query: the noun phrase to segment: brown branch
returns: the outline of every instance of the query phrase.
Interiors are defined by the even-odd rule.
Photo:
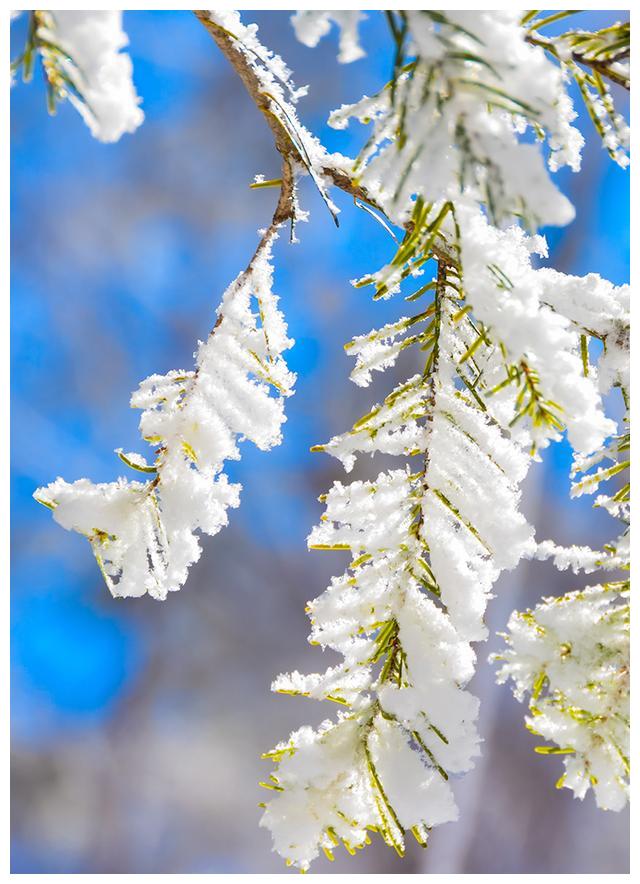
[[[292,162],[288,156],[284,154],[283,159],[279,198],[270,224],[263,234],[254,254],[246,268],[238,279],[243,280],[252,272],[255,261],[268,246],[278,228],[288,220],[294,221],[295,215],[295,205],[294,201],[295,189],[295,183]]]
[[[237,41],[232,34],[212,20],[208,11],[194,11],[197,18],[202,23],[240,78],[253,102],[263,115],[273,134],[276,148],[284,158],[307,167],[307,163],[285,129],[271,97],[264,92],[259,78],[248,59],[247,53],[240,48]],[[386,213],[364,186],[355,182],[343,171],[329,164],[327,157],[319,172],[323,177],[327,178],[339,189],[378,211],[386,217]],[[435,244],[431,247],[438,260],[450,266],[458,266],[455,254],[442,246]],[[408,221],[403,227],[410,233],[412,222]]]
[[[630,79],[609,67],[613,62],[624,60],[630,53],[626,49],[612,58],[605,60],[595,59],[576,51],[571,51],[571,59],[582,66],[591,68],[626,90],[630,92]],[[551,54],[557,59],[561,60],[553,40],[530,33],[526,35],[525,40],[531,45],[540,47]]]
[[[242,51],[233,35],[215,22],[211,20],[209,11],[200,11],[196,10],[193,12],[209,33],[240,78],[254,103],[264,116],[273,134],[277,150],[284,156],[291,156],[298,162],[302,162],[299,152],[288,136],[279,118],[272,108],[273,102],[271,98],[264,93],[259,79],[249,61],[246,53]]]
[[[615,59],[605,60],[594,59],[577,52],[572,52],[572,60],[582,65],[593,69],[627,91],[630,91],[630,79],[610,67],[610,64],[618,60],[623,60],[628,54],[619,56]]]

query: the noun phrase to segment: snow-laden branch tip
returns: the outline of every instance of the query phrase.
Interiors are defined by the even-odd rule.
[[[37,12],[36,43],[42,56],[46,75],[57,97],[68,99],[79,112],[95,137],[103,142],[115,142],[125,133],[134,132],[145,118],[133,82],[133,68],[130,56],[121,50],[130,42],[122,28],[122,13],[118,11],[61,11]]]
[[[536,747],[537,753],[563,756],[565,769],[556,786],[570,788],[580,800],[592,788],[599,808],[618,811],[628,803],[630,758],[629,681],[630,677],[629,616],[629,579],[616,579],[616,572],[623,575],[630,567],[629,414],[626,410],[618,432],[592,453],[574,455],[571,496],[597,493],[595,503],[624,525],[622,532],[599,552],[584,546],[561,547],[549,540],[537,545],[536,558],[552,558],[558,569],[600,574],[601,583],[557,598],[546,598],[532,610],[513,613],[509,621],[505,649],[492,657],[501,663],[497,676],[499,682],[511,681],[516,699],[523,700],[527,695],[530,714],[525,720],[530,731],[555,745]],[[588,323],[604,346],[597,365],[589,372],[605,395],[613,385],[620,387],[627,404],[629,323],[627,287],[614,287],[592,274],[579,286],[576,278],[542,271],[552,282],[546,297],[574,323]],[[612,360],[620,370],[611,371]]]
[[[142,437],[155,448],[155,459],[150,465],[139,454],[119,454],[127,465],[148,477],[145,482],[121,480],[95,485],[85,478],[70,484],[61,479],[35,492],[35,498],[52,509],[54,518],[61,526],[87,536],[110,591],[115,597],[149,595],[161,599],[184,584],[190,566],[200,557],[201,550],[196,531],[214,536],[228,521],[227,509],[238,506],[241,485],[229,483],[223,470],[226,461],[241,458],[237,442],[247,439],[264,451],[280,443],[284,412],[284,399],[292,393],[295,377],[288,369],[282,355],[292,344],[272,286],[271,252],[277,229],[272,228],[265,236],[251,264],[228,288],[218,309],[218,322],[206,341],[199,344],[195,371],[173,371],[145,379],[131,397],[131,406],[142,410],[140,429]]]
[[[325,497],[326,513],[308,538],[311,550],[350,550],[351,564],[308,608],[312,623],[310,642],[337,650],[344,659],[321,675],[303,676],[296,672],[276,679],[273,690],[335,701],[349,709],[317,730],[303,728],[266,755],[279,763],[271,778],[277,794],[267,803],[262,823],[272,831],[276,850],[305,870],[321,849],[329,852],[342,840],[349,850],[367,843],[367,829],[376,829],[387,843],[402,853],[406,831],[424,845],[432,826],[458,818],[449,776],[469,771],[478,752],[477,701],[465,688],[474,671],[475,656],[470,643],[486,637],[483,616],[490,590],[502,569],[514,567],[522,555],[533,550],[531,529],[518,511],[519,485],[527,471],[528,457],[454,384],[455,367],[466,347],[457,337],[453,317],[459,311],[458,292],[447,284],[441,269],[430,331],[421,329],[417,343],[427,350],[428,371],[410,378],[354,425],[353,430],[323,446],[350,467],[362,451],[423,456],[423,468],[390,470],[371,482],[336,483]]]
[[[498,674],[499,683],[511,678],[516,697],[521,701],[528,693],[530,714],[526,719],[528,730],[555,745],[541,745],[535,748],[540,754],[561,755],[565,769],[555,786],[572,789],[576,798],[583,799],[589,789],[593,789],[598,807],[619,812],[627,804],[629,789],[629,621],[628,582],[590,586],[559,598],[546,599],[532,610],[511,615],[508,626],[508,648],[494,658],[503,662]]]

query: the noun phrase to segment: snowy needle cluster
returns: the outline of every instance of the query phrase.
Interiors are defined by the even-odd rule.
[[[194,371],[176,370],[146,378],[132,395],[131,406],[142,410],[140,430],[144,440],[156,449],[152,464],[139,454],[117,452],[126,465],[144,475],[146,481],[131,481],[121,478],[114,482],[95,484],[85,478],[69,484],[61,478],[34,493],[37,500],[53,509],[53,518],[65,528],[86,535],[109,589],[115,597],[149,595],[161,599],[184,584],[189,566],[199,558],[201,550],[196,531],[214,535],[227,523],[227,508],[238,506],[241,485],[229,483],[223,470],[225,461],[239,458],[238,440],[248,439],[264,451],[280,443],[284,411],[284,398],[292,393],[295,377],[287,368],[282,355],[292,344],[272,290],[271,248],[275,233],[264,239],[249,267],[228,288],[218,309],[218,320],[207,340],[199,344]]]
[[[405,299],[397,320],[353,338],[345,347],[355,361],[351,379],[366,388],[375,373],[407,367],[406,376],[344,433],[315,448],[339,458],[348,474],[362,455],[394,455],[398,464],[370,481],[337,482],[321,499],[327,508],[308,538],[310,550],[347,551],[351,562],[309,606],[312,644],[331,649],[336,663],[321,673],[279,675],[273,690],[338,704],[338,712],[315,729],[304,726],[263,756],[276,766],[263,785],[273,793],[261,817],[283,859],[305,871],[322,850],[330,860],[339,844],[351,852],[368,844],[373,831],[402,855],[408,832],[424,847],[433,827],[458,818],[452,781],[472,768],[479,751],[478,701],[467,688],[477,663],[473,644],[488,637],[483,616],[497,578],[526,556],[550,559],[561,569],[603,574],[598,584],[511,616],[498,680],[512,679],[517,698],[529,697],[528,728],[548,741],[537,752],[564,755],[565,771],[559,782],[581,798],[591,786],[600,807],[621,810],[628,791],[628,582],[621,578],[629,563],[628,407],[629,290],[591,274],[580,279],[539,265],[548,253],[539,226],[571,222],[575,210],[551,179],[562,165],[579,171],[583,142],[568,89],[574,82],[604,146],[618,164],[627,165],[628,128],[614,106],[610,84],[629,88],[629,26],[623,22],[593,33],[572,29],[550,38],[544,30],[573,12],[431,11],[386,12],[393,65],[391,80],[376,93],[331,113],[330,124],[341,129],[356,119],[370,130],[357,158],[328,153],[298,119],[295,105],[306,89],[295,89],[287,66],[258,40],[256,25],[245,25],[237,12],[197,11],[197,16],[240,77],[270,127],[283,161],[283,178],[253,186],[280,186],[279,208],[252,261],[224,295],[214,330],[198,350],[196,369],[147,378],[131,400],[142,412],[141,433],[156,450],[153,462],[120,452],[123,462],[145,474],[146,482],[55,482],[36,493],[62,526],[86,534],[113,595],[165,595],[183,584],[200,551],[196,532],[217,533],[239,496],[222,471],[226,460],[238,457],[237,440],[247,438],[265,450],[280,441],[284,401],[295,381],[281,355],[291,344],[271,286],[270,247],[283,220],[305,219],[295,197],[295,177],[310,174],[337,224],[329,189],[336,185],[381,222],[397,242],[394,255],[355,285],[372,289],[374,299]],[[40,52],[51,91],[74,101],[97,136],[109,141],[141,122],[117,13],[32,13],[27,52],[16,62],[30,72],[33,53]],[[565,433],[574,451],[573,495],[598,492],[595,502],[622,523],[618,537],[603,550],[538,541],[520,510],[520,487],[533,460]],[[360,11],[298,11],[292,18],[296,36],[312,47],[336,25],[340,28],[338,61],[351,63],[366,54],[359,41]],[[615,387],[627,411],[621,428],[606,414],[604,403]]]
[[[12,73],[22,66],[24,79],[28,81],[31,77],[36,56],[40,56],[47,86],[49,111],[54,114],[57,100],[68,99],[81,115],[95,137],[104,142],[115,142],[126,132],[134,132],[144,119],[132,79],[133,70],[130,57],[120,50],[128,44],[128,38],[122,28],[122,13],[118,11],[33,11],[30,16],[25,50],[12,65]]]
[[[555,785],[572,789],[576,797],[583,799],[590,786],[594,790],[596,802],[603,809],[620,810],[627,804],[629,788],[629,579],[611,579],[611,573],[628,571],[630,563],[629,525],[630,511],[629,457],[630,443],[628,408],[618,432],[589,457],[576,456],[572,470],[572,495],[597,494],[594,505],[603,508],[620,523],[621,533],[601,551],[583,547],[562,548],[549,541],[539,544],[537,555],[541,558],[553,557],[557,568],[587,573],[601,572],[603,582],[557,598],[547,598],[532,610],[512,614],[505,637],[508,649],[492,658],[503,663],[497,675],[501,683],[511,678],[515,695],[520,701],[528,696],[530,716],[525,719],[528,730],[556,745],[535,748],[541,754],[564,755],[564,772]],[[564,281],[558,277],[554,295],[573,320],[593,323],[604,347],[596,368],[603,393],[613,384],[619,387],[628,406],[629,375],[628,346],[629,331],[628,292],[619,290],[620,298],[612,298],[613,291],[576,290],[568,299]]]
[[[574,116],[563,70],[529,41],[517,15],[507,12],[410,12],[389,18],[397,49],[395,78],[375,95],[331,114],[332,125],[343,126],[354,116],[374,129],[350,174],[374,207],[405,232],[390,263],[354,284],[374,286],[374,299],[403,295],[414,311],[345,345],[356,361],[351,380],[362,386],[402,358],[419,369],[376,404],[347,432],[316,448],[340,458],[348,472],[362,453],[398,455],[402,464],[369,482],[336,483],[322,499],[327,509],[309,538],[309,549],[349,551],[351,563],[308,608],[312,626],[310,642],[339,653],[341,662],[316,675],[293,673],[276,678],[273,690],[338,703],[343,709],[315,730],[304,726],[264,756],[278,765],[264,785],[274,792],[261,821],[273,834],[275,849],[289,862],[305,870],[321,850],[331,859],[338,844],[351,852],[366,845],[374,831],[402,855],[408,832],[424,847],[432,827],[458,817],[451,781],[471,768],[478,752],[477,699],[466,688],[476,666],[472,643],[486,638],[483,616],[495,579],[526,555],[552,555],[548,544],[540,551],[519,508],[519,487],[536,453],[566,431],[581,469],[617,441],[615,423],[604,415],[603,396],[628,362],[628,287],[616,287],[594,274],[580,279],[533,266],[534,253],[546,258],[546,243],[515,224],[567,223],[574,212],[547,172],[566,164],[578,170],[583,136],[571,125]],[[625,609],[613,616],[619,635],[610,670],[575,647],[571,679],[594,685],[609,720],[621,716],[615,728],[588,731],[621,766],[625,756]],[[588,594],[577,600],[583,640],[599,648],[605,619],[601,605]],[[314,44],[327,23],[323,13],[314,32],[312,12],[295,29],[304,42]],[[615,550],[602,553],[609,567],[619,567],[627,541],[622,537]],[[604,351],[597,366],[589,363],[588,339],[600,340]],[[603,795],[613,779],[593,757]],[[520,673],[522,649],[513,642],[513,672]],[[594,707],[573,696],[566,702],[573,711]],[[521,138],[530,127],[548,150]],[[535,718],[540,733],[556,740],[545,719]],[[625,802],[618,797],[599,803],[616,810]],[[531,678],[540,686],[540,660]],[[565,780],[582,795],[574,776]]]

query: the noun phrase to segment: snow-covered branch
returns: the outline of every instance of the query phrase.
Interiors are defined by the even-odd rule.
[[[30,14],[27,42],[24,52],[12,65],[12,72],[22,67],[24,80],[30,80],[36,55],[41,57],[47,85],[49,111],[54,114],[57,100],[68,100],[79,112],[95,137],[104,142],[115,142],[126,132],[134,132],[145,118],[133,82],[133,67],[129,55],[121,51],[129,42],[122,28],[122,13],[118,11],[35,11]]]
[[[84,478],[70,484],[61,479],[35,491],[36,500],[52,509],[54,519],[65,528],[86,535],[111,594],[118,597],[148,594],[161,600],[185,583],[189,567],[199,558],[201,550],[196,531],[214,535],[228,522],[227,509],[238,506],[241,485],[229,483],[223,470],[226,461],[240,458],[237,442],[248,438],[263,451],[280,443],[285,398],[292,394],[295,377],[288,369],[282,355],[292,344],[272,286],[272,248],[282,224],[294,214],[294,181],[290,163],[284,159],[280,198],[271,224],[264,233],[249,265],[227,289],[217,310],[218,318],[208,338],[198,346],[195,370],[177,370],[147,378],[132,395],[131,406],[142,410],[140,429],[143,439],[156,449],[151,463],[137,453],[117,452],[126,465],[145,476],[146,481],[131,481],[121,478],[114,482],[95,484]]]
[[[402,854],[407,831],[425,846],[431,827],[458,817],[450,781],[471,768],[478,750],[477,701],[466,689],[476,659],[471,643],[486,638],[483,615],[499,572],[538,552],[532,530],[519,511],[519,487],[533,456],[566,430],[577,455],[584,459],[606,444],[616,425],[603,415],[602,386],[584,354],[586,331],[578,307],[584,297],[595,308],[592,325],[618,344],[625,336],[612,331],[628,292],[594,276],[579,279],[532,266],[532,252],[546,256],[546,243],[516,227],[495,226],[521,214],[530,224],[569,221],[573,210],[547,177],[538,148],[517,139],[527,124],[549,137],[551,170],[566,162],[578,169],[581,136],[569,125],[574,116],[558,69],[528,44],[516,16],[509,13],[402,13],[405,33],[394,27],[400,52],[412,44],[417,55],[399,67],[391,87],[331,117],[339,125],[350,115],[373,121],[374,134],[351,170],[351,185],[406,232],[389,264],[354,284],[375,286],[374,298],[391,298],[417,279],[406,301],[424,303],[420,311],[355,338],[346,348],[357,360],[351,379],[366,387],[373,373],[393,366],[404,351],[418,351],[426,361],[423,371],[406,379],[343,434],[316,448],[338,456],[349,472],[361,453],[422,458],[422,469],[410,466],[382,473],[372,482],[336,483],[324,498],[327,511],[308,539],[311,550],[349,550],[352,564],[307,608],[313,625],[309,642],[338,651],[343,661],[320,674],[278,676],[272,689],[342,704],[346,709],[316,730],[304,726],[264,756],[278,764],[265,786],[274,792],[261,821],[273,834],[275,850],[304,870],[322,849],[329,857],[340,842],[350,851],[368,843],[371,829]],[[435,257],[438,271],[431,281],[420,280]],[[508,93],[496,85],[498,79],[509,83]]]
[[[564,772],[555,786],[569,788],[581,800],[592,787],[598,806],[603,809],[619,811],[626,805],[629,791],[629,626],[628,580],[590,586],[559,598],[546,598],[532,610],[512,615],[509,622],[508,649],[493,659],[504,661],[497,677],[501,683],[511,678],[515,695],[520,701],[528,694],[530,715],[525,718],[530,732],[556,745],[540,745],[534,750],[542,754],[563,756]]]
[[[515,697],[521,701],[527,696],[530,715],[525,719],[528,729],[555,745],[536,747],[538,753],[564,756],[564,773],[555,785],[571,789],[582,800],[591,787],[600,808],[619,811],[628,803],[630,760],[629,682],[630,677],[629,614],[629,579],[611,579],[611,572],[626,572],[630,566],[630,442],[628,404],[628,293],[627,288],[608,290],[601,280],[583,287],[584,298],[567,297],[567,286],[561,282],[554,291],[556,308],[563,303],[570,317],[586,316],[605,346],[596,369],[603,394],[614,385],[620,388],[627,407],[619,432],[590,455],[574,457],[572,497],[598,493],[594,503],[622,523],[622,533],[600,551],[578,546],[563,548],[548,540],[537,546],[538,558],[553,558],[557,568],[587,573],[600,572],[603,582],[557,598],[546,598],[532,610],[512,613],[505,636],[506,649],[492,658],[502,663],[497,676],[499,682],[511,681]]]
[[[283,223],[296,220],[295,179],[308,173],[338,224],[330,188],[338,187],[382,222],[396,240],[396,253],[353,285],[372,290],[374,300],[405,297],[397,319],[355,337],[345,348],[356,362],[350,378],[361,387],[403,360],[407,375],[347,431],[314,448],[338,457],[348,473],[363,454],[395,456],[399,463],[370,481],[337,482],[321,498],[327,509],[307,540],[312,550],[349,552],[350,564],[307,609],[312,623],[310,643],[335,650],[340,660],[322,673],[279,675],[272,689],[337,704],[341,711],[318,728],[302,727],[264,756],[277,767],[263,785],[274,793],[261,818],[282,857],[305,871],[318,854],[344,844],[349,853],[369,843],[371,830],[402,855],[408,832],[424,847],[432,827],[457,818],[453,780],[471,769],[479,752],[478,701],[467,688],[476,668],[474,643],[487,638],[484,614],[498,576],[527,556],[552,559],[559,569],[608,572],[599,584],[511,616],[499,680],[512,679],[517,698],[530,697],[528,727],[555,744],[537,751],[565,756],[564,784],[581,797],[593,786],[600,806],[619,810],[626,801],[628,769],[628,583],[609,573],[629,566],[628,426],[618,427],[605,413],[604,396],[619,386],[628,411],[629,290],[591,274],[581,279],[535,263],[548,255],[539,226],[569,223],[575,210],[551,177],[563,165],[579,171],[583,141],[567,87],[571,76],[612,159],[624,167],[629,136],[605,82],[628,81],[629,26],[544,37],[544,27],[571,14],[510,11],[390,11],[386,15],[394,64],[390,83],[329,116],[338,130],[356,119],[372,129],[358,158],[329,153],[298,119],[297,102],[307,89],[295,87],[288,67],[233,10],[195,12],[237,74],[271,131],[283,164],[278,207],[251,261],[222,297],[215,326],[197,352],[195,369],[150,376],[132,396],[131,405],[142,410],[140,433],[154,449],[154,459],[117,452],[144,479],[103,484],[57,481],[35,493],[60,524],[87,536],[112,594],[165,596],[182,585],[200,550],[197,532],[216,534],[238,502],[239,486],[228,483],[224,462],[240,457],[238,442],[248,438],[263,450],[278,444],[294,379],[283,358],[291,343],[272,288],[272,246]],[[33,13],[27,53],[40,52],[53,97],[70,97],[98,137],[111,141],[141,121],[118,13]],[[595,502],[624,523],[622,533],[602,550],[537,542],[520,509],[520,487],[533,460],[565,433],[574,451],[574,497],[615,485]],[[340,28],[339,61],[361,58],[358,11],[299,11],[292,20],[299,40],[314,47],[335,22]],[[33,58],[22,56],[18,63],[28,72]]]

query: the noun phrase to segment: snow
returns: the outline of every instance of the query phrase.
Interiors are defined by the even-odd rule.
[[[347,125],[350,117],[373,126],[373,132],[353,171],[393,221],[402,224],[408,219],[416,193],[431,202],[458,198],[462,190],[480,204],[489,204],[497,221],[524,215],[539,224],[567,224],[575,215],[572,206],[551,181],[540,147],[520,139],[529,126],[546,134],[549,151],[548,167],[553,171],[566,164],[577,172],[584,138],[572,125],[575,115],[560,68],[546,57],[542,49],[528,45],[516,11],[468,12],[448,10],[446,14],[414,11],[405,12],[412,41],[406,59],[415,59],[415,66],[400,76],[393,94],[389,88],[334,111],[329,122],[338,129]]]
[[[68,57],[55,56],[63,70],[78,91],[80,98],[71,92],[66,93],[68,98],[81,115],[95,137],[103,142],[115,142],[125,133],[133,133],[145,119],[133,82],[133,67],[129,55],[120,51],[128,44],[128,39],[122,28],[122,13],[118,11],[100,11],[82,12],[53,10],[50,14],[49,26],[39,28],[39,35],[62,48]]]
[[[526,693],[536,694],[536,685],[546,679],[539,695],[533,696],[530,706],[533,713],[527,720],[529,728],[567,753],[562,755],[565,771],[558,784],[572,790],[576,798],[583,799],[589,789],[593,789],[597,806],[618,812],[627,805],[629,788],[629,619],[628,592],[619,593],[606,586],[595,585],[557,599],[547,599],[525,615],[514,613],[509,621],[508,648],[497,658],[504,661],[498,674],[500,683],[512,678],[515,696],[522,699]]]
[[[328,34],[331,28],[331,23],[335,22],[340,29],[338,62],[349,63],[364,57],[365,53],[358,40],[358,28],[360,21],[367,17],[360,10],[350,11],[345,10],[321,11],[305,10],[296,12],[291,18],[296,36],[304,45],[312,48],[318,45],[319,41]]]
[[[295,377],[288,369],[282,355],[292,344],[272,286],[271,251],[275,234],[266,239],[250,267],[229,286],[218,309],[218,323],[206,341],[198,346],[195,371],[176,370],[146,378],[131,397],[131,406],[141,410],[140,429],[142,437],[155,447],[156,461],[151,465],[137,453],[126,454],[125,461],[136,470],[155,468],[155,475],[144,483],[123,480],[97,485],[85,479],[69,484],[60,479],[45,488],[38,489],[34,496],[52,507],[54,519],[65,528],[87,535],[113,596],[139,596],[146,592],[161,600],[186,582],[189,567],[199,558],[201,550],[196,531],[215,536],[228,522],[228,509],[239,506],[240,485],[230,484],[223,470],[226,461],[240,458],[239,441],[250,440],[263,451],[280,443],[285,398],[292,394]]]
[[[273,689],[347,702],[362,723],[352,737],[352,763],[362,768],[360,802],[363,818],[375,818],[395,847],[403,849],[405,829],[431,827],[458,817],[453,792],[444,774],[468,771],[478,753],[480,738],[477,731],[478,700],[465,688],[476,668],[472,642],[485,638],[484,614],[493,584],[503,569],[515,567],[521,557],[534,552],[532,530],[518,510],[520,484],[531,459],[486,415],[457,395],[450,373],[461,348],[451,319],[454,306],[446,297],[439,315],[439,361],[429,377],[416,375],[403,383],[350,432],[323,447],[351,468],[360,452],[404,455],[412,444],[429,460],[420,473],[408,467],[381,472],[374,481],[336,482],[325,497],[325,513],[308,538],[311,549],[349,549],[353,561],[342,577],[333,578],[325,592],[307,606],[312,622],[311,642],[336,650],[343,660],[320,675],[302,676],[298,671],[276,679]],[[290,769],[288,757],[282,760],[276,776],[286,789],[268,801],[262,823],[272,829],[277,850],[281,850],[287,825],[286,809],[292,801],[312,802],[318,818],[343,797],[334,786],[318,795],[310,790],[308,772],[301,767],[283,785],[282,768]],[[402,650],[402,676],[382,677],[376,650],[394,633],[396,637],[385,653],[388,660],[392,646]],[[306,869],[324,843],[320,830],[304,852],[287,848],[282,856]],[[389,327],[361,338],[347,351],[360,361],[366,344],[389,337]],[[384,808],[379,788],[366,773],[371,762],[398,822]],[[319,733],[313,732],[318,751],[330,753]],[[426,596],[425,585],[438,592],[437,601]]]
[[[281,674],[272,690],[335,702],[342,711],[316,728],[303,726],[266,756],[277,765],[265,786],[271,791],[261,822],[273,835],[274,849],[301,870],[342,842],[351,851],[368,843],[370,828],[402,854],[409,829],[422,844],[433,827],[458,818],[452,776],[471,770],[479,753],[478,700],[467,688],[477,665],[474,643],[486,639],[485,611],[498,577],[526,556],[552,560],[557,568],[589,573],[628,567],[628,528],[602,550],[537,541],[520,508],[521,487],[533,458],[565,432],[574,451],[572,496],[598,492],[595,503],[627,525],[629,501],[601,487],[626,467],[625,429],[606,416],[602,398],[615,386],[629,387],[629,289],[592,274],[578,278],[533,263],[548,252],[537,227],[571,222],[575,211],[549,174],[564,166],[579,171],[583,143],[567,88],[566,70],[528,42],[517,11],[407,11],[408,52],[396,84],[333,112],[330,124],[343,129],[353,117],[373,129],[357,160],[326,151],[298,119],[296,106],[307,87],[297,88],[284,61],[260,42],[255,24],[245,24],[236,11],[214,10],[209,19],[228,34],[295,150],[296,174],[310,174],[334,215],[326,169],[351,177],[410,239],[416,210],[424,206],[422,248],[435,222],[446,275],[423,285],[426,307],[354,338],[345,349],[356,361],[350,379],[365,389],[377,374],[397,370],[405,350],[419,357],[423,371],[415,368],[346,432],[317,447],[335,456],[349,473],[363,454],[401,458],[373,480],[336,481],[324,497],[325,512],[307,539],[310,549],[349,551],[351,562],[308,607],[311,642],[338,653],[325,672]],[[134,452],[117,454],[145,480],[98,484],[58,480],[35,492],[61,526],[87,536],[112,594],[165,596],[182,586],[200,553],[198,533],[217,534],[239,502],[240,486],[230,484],[224,470],[247,439],[264,451],[281,442],[285,400],[296,381],[282,356],[292,344],[272,286],[271,235],[265,239],[249,269],[226,289],[213,333],[198,348],[195,368],[147,377],[132,396],[142,436],[155,450],[153,462]],[[581,799],[591,787],[599,806],[620,811],[628,794],[628,604],[624,581],[594,585],[511,616],[498,679],[512,681],[516,698],[530,697],[528,726],[562,753],[566,773],[560,782]],[[119,12],[53,12],[50,31],[69,54],[64,67],[85,101],[69,96],[98,139],[113,141],[142,122]],[[361,11],[299,11],[291,18],[299,41],[314,48],[335,24],[340,28],[338,61],[351,62],[365,54],[358,39]],[[359,281],[377,284],[377,297],[397,298],[405,275],[422,276],[426,269],[405,255]],[[626,164],[627,127],[602,97],[589,93],[612,157]],[[583,345],[592,337],[603,343],[594,365]]]

